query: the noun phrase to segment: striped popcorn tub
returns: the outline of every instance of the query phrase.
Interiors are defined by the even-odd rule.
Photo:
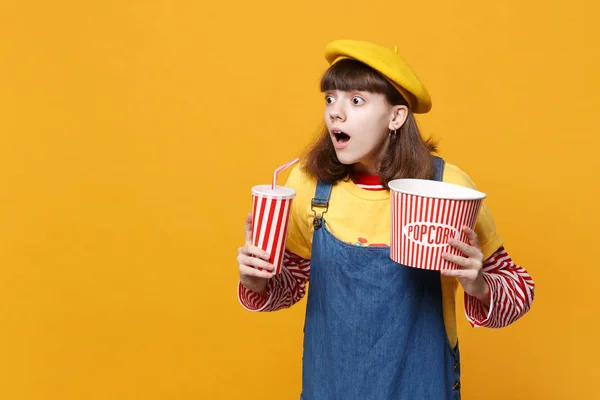
[[[390,256],[392,260],[403,265],[427,270],[458,269],[456,265],[447,261],[442,258],[442,252],[463,256],[462,252],[448,245],[448,240],[452,238],[468,243],[467,235],[460,228],[465,225],[473,229],[475,225],[482,202],[486,195],[476,190],[452,184],[430,180],[412,179],[399,179],[391,181],[388,185],[391,191],[391,229]]]

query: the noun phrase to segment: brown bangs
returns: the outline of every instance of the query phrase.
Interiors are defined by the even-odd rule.
[[[324,92],[332,90],[351,91],[351,90],[364,91],[383,94],[390,91],[393,87],[390,83],[370,67],[358,61],[350,59],[343,59],[332,65],[323,76],[321,80],[321,91]]]

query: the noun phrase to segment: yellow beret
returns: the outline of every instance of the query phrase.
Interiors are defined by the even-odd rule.
[[[325,51],[325,59],[332,65],[342,59],[350,58],[362,62],[377,71],[387,79],[403,96],[407,101],[412,112],[417,113],[427,113],[432,107],[430,95],[415,73],[406,62],[395,51],[369,42],[350,40],[336,40],[327,45]]]

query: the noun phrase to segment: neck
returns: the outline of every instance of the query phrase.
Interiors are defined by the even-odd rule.
[[[352,167],[352,171],[355,173],[363,174],[376,175],[378,174],[377,168],[373,165],[371,165],[360,163],[355,163]]]

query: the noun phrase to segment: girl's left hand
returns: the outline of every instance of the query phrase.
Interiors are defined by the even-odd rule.
[[[469,244],[461,242],[455,239],[449,239],[449,245],[461,251],[468,257],[457,256],[444,252],[442,256],[446,260],[453,263],[460,268],[457,270],[441,270],[442,275],[446,276],[457,277],[465,293],[475,297],[486,305],[490,304],[490,296],[489,287],[482,274],[483,258],[483,254],[478,239],[477,234],[467,226],[463,226],[462,230],[468,235]]]

